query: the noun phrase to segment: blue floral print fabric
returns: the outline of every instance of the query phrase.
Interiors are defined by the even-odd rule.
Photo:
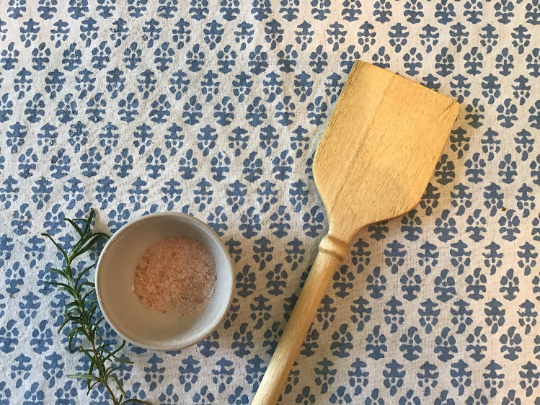
[[[89,367],[81,354],[67,352],[67,336],[55,334],[68,296],[46,283],[52,276],[44,270],[59,263],[59,256],[39,233],[46,231],[68,248],[75,241],[62,219],[85,216],[92,206],[97,211],[96,228],[113,233],[129,221],[153,212],[181,211],[207,222],[225,242],[234,264],[235,290],[230,312],[210,337],[192,348],[175,352],[156,352],[129,345],[121,353],[135,362],[118,373],[128,395],[158,404],[248,404],[257,389],[327,228],[326,215],[311,178],[312,156],[352,65],[358,58],[402,75],[461,102],[461,111],[420,204],[406,216],[364,228],[351,243],[349,257],[338,267],[284,388],[281,404],[504,404],[540,404],[540,267],[538,263],[540,221],[537,197],[540,189],[540,4],[538,0],[213,0],[3,0],[0,5],[0,363],[0,404],[108,404],[108,393],[99,389],[86,396],[85,383],[66,377]],[[104,333],[113,340],[118,338],[108,326]],[[95,250],[80,265],[97,259]]]

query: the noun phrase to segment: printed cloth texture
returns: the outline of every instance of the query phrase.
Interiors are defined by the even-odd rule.
[[[540,2],[536,0],[248,0],[1,0],[0,9],[0,305],[0,404],[109,404],[108,393],[99,389],[86,396],[85,383],[66,376],[88,368],[80,353],[69,354],[66,335],[57,333],[67,295],[44,283],[52,277],[44,269],[61,264],[55,248],[39,234],[48,232],[69,248],[76,238],[62,219],[86,216],[92,207],[98,212],[94,228],[114,233],[127,222],[150,213],[172,211],[188,213],[208,223],[225,243],[234,263],[234,296],[228,315],[208,339],[183,351],[159,352],[127,345],[121,353],[135,362],[117,373],[128,395],[158,404],[248,404],[254,396],[327,228],[327,218],[312,179],[312,157],[354,60],[363,60],[402,75],[461,102],[460,113],[420,204],[406,216],[366,227],[352,240],[348,257],[338,266],[282,393],[281,404],[540,404],[540,268],[538,264],[540,221],[537,197],[540,189]],[[96,249],[78,265],[87,265],[99,255]],[[104,331],[108,339],[119,340],[108,325]]]

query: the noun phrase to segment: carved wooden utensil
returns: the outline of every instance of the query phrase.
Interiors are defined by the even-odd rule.
[[[329,231],[320,243],[317,257],[253,401],[253,405],[272,405],[276,403],[329,282],[337,266],[348,253],[348,244],[363,226],[405,214],[419,202],[433,171],[459,110],[459,104],[453,100],[407,79],[364,62],[357,61],[351,71],[316,152],[313,165],[314,180],[329,218]]]

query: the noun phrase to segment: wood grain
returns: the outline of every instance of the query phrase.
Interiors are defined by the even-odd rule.
[[[322,239],[316,259],[254,399],[254,405],[275,405],[289,373],[336,267],[348,252],[348,245],[359,229],[366,225],[401,215],[411,210],[419,201],[427,185],[459,110],[459,104],[449,98],[402,77],[359,60],[354,64],[316,152],[313,167],[314,179],[329,219],[329,234]]]

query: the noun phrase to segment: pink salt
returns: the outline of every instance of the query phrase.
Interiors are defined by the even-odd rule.
[[[141,259],[136,269],[133,285],[133,290],[143,304],[150,309],[159,312],[177,311],[181,316],[192,316],[201,312],[205,308],[214,292],[216,278],[215,263],[212,255],[204,245],[198,241],[182,237],[173,237],[161,240],[148,248]]]

